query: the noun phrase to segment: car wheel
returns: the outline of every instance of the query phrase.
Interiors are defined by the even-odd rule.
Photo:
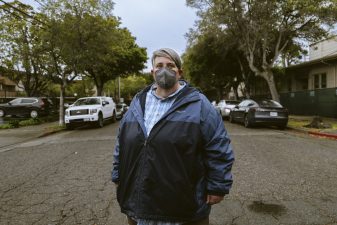
[[[234,123],[235,122],[234,119],[233,115],[230,113],[229,116],[229,121],[230,123]]]
[[[244,121],[244,125],[247,129],[248,128],[252,126],[252,124],[249,119],[247,114],[246,116],[245,114]]]
[[[31,110],[30,114],[31,118],[37,118],[38,116],[38,111],[36,110]]]
[[[1,109],[0,110],[0,117],[4,117],[5,115],[5,111]]]
[[[73,130],[74,128],[74,126],[73,125],[69,123],[70,124],[66,124],[66,129],[69,130]]]
[[[114,110],[112,117],[111,121],[113,122],[111,123],[115,123],[117,120],[116,112]]]
[[[101,113],[100,113],[98,117],[97,123],[97,127],[100,128],[102,128],[104,125],[103,117]]]

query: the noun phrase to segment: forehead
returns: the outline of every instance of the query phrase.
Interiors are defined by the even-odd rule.
[[[166,57],[163,57],[159,56],[161,57],[156,57],[154,60],[154,65],[161,64],[174,64],[175,66],[175,62],[171,59]]]

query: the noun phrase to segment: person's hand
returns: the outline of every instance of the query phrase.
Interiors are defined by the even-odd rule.
[[[223,196],[207,195],[207,199],[206,203],[210,205],[216,204],[222,201],[224,198]]]

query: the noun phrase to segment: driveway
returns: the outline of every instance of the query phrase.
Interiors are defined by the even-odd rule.
[[[118,127],[118,123],[108,125],[101,129],[88,128],[62,132],[38,139],[34,139],[0,149],[0,225],[6,225],[34,224],[39,225],[71,225],[75,224],[92,225],[108,224],[115,225],[125,224],[125,217],[120,212],[115,196],[115,188],[110,180],[110,176],[113,148]],[[233,224],[240,225],[307,224],[326,225],[337,224],[337,141],[315,138],[287,131],[282,131],[265,128],[248,129],[238,124],[229,124],[225,122],[235,150],[236,160],[233,171],[235,181],[231,192],[222,203],[214,206],[210,218],[212,225],[220,225]]]

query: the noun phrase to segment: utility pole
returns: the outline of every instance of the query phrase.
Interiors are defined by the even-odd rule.
[[[120,76],[118,76],[118,103],[120,100]]]

